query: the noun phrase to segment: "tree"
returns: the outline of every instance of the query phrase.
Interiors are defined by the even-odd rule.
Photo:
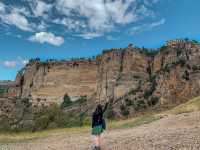
[[[63,109],[67,107],[72,105],[72,103],[73,103],[68,95],[69,94],[65,94],[63,100],[63,102],[61,104],[61,109]]]

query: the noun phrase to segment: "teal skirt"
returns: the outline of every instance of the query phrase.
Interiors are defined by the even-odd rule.
[[[98,125],[100,126],[96,126],[92,128],[92,135],[96,135],[94,136],[99,135],[102,133],[103,133],[104,129],[103,130],[102,125]]]

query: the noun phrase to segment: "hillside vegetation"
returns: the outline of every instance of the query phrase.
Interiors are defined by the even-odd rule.
[[[107,127],[109,131],[112,130],[120,129],[124,130],[140,126],[146,124],[148,124],[163,118],[164,117],[170,115],[177,115],[183,113],[187,113],[191,112],[200,111],[200,97],[197,97],[193,99],[170,110],[157,114],[156,113],[148,114],[134,118],[132,118],[124,120],[112,121],[108,120],[108,127]],[[90,127],[91,126],[87,125],[83,127],[76,127],[59,129],[55,129],[37,132],[33,133],[29,132],[13,133],[1,133],[0,136],[0,143],[20,142],[28,140],[31,140],[41,138],[51,137],[60,135],[71,134],[80,134],[89,133],[90,131]]]

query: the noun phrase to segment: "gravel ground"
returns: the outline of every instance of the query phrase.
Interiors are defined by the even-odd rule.
[[[182,114],[174,116],[169,116],[155,122],[138,127],[127,129],[119,129],[108,131],[103,135],[102,150],[200,150],[200,112],[194,112],[192,113]],[[44,139],[39,139],[26,142],[8,144],[0,145],[0,150],[91,150],[91,144],[92,138],[89,132],[84,134],[69,134],[49,137]]]

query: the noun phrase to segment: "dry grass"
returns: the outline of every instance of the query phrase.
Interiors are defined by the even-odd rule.
[[[28,132],[12,133],[1,133],[0,136],[0,143],[6,143],[19,142],[23,141],[36,139],[41,138],[45,138],[45,137],[61,135],[66,134],[70,134],[68,133],[72,134],[83,133],[89,132],[89,127],[85,126],[87,127],[75,128],[70,128],[56,129],[48,130],[37,132],[31,133],[33,132]]]
[[[131,128],[146,124],[149,124],[150,123],[158,120],[162,118],[160,116],[150,115],[144,115],[146,116],[139,117],[134,120],[133,121],[122,124],[119,128]]]
[[[36,139],[41,138],[56,136],[58,135],[83,133],[90,132],[90,126],[84,126],[86,127],[74,128],[67,128],[61,129],[47,130],[33,133],[29,132],[13,133],[4,133],[0,134],[0,143],[6,143],[19,142],[23,141]],[[158,116],[150,115],[145,115],[147,116],[143,116],[126,120],[116,121],[108,121],[107,125],[108,130],[121,129],[131,128],[134,127],[139,126],[143,124],[147,124],[157,120],[160,119]]]
[[[171,110],[165,112],[164,114],[171,114],[175,115],[179,114],[192,112],[199,111],[200,111],[200,97],[197,97],[189,101],[184,104],[182,104],[176,107]]]

